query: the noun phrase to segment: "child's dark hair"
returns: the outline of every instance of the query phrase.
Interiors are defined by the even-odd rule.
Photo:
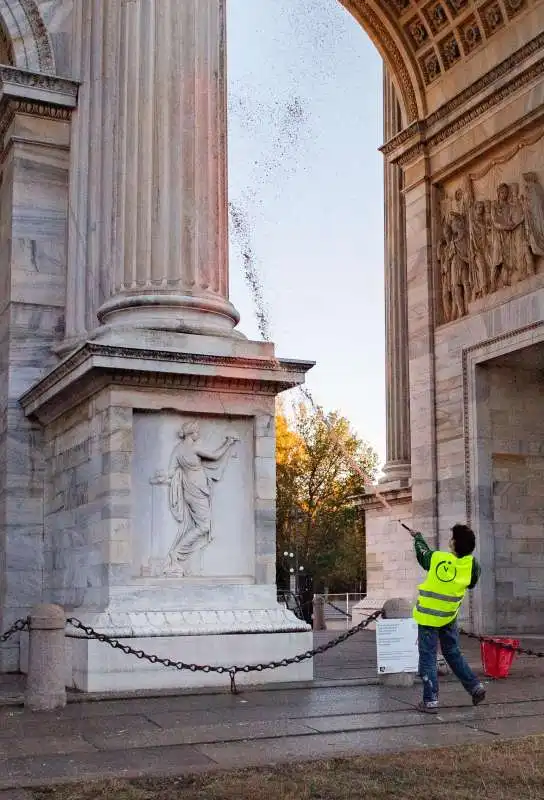
[[[472,554],[475,548],[475,535],[471,528],[464,524],[455,524],[452,528],[452,535],[455,553],[460,558]]]

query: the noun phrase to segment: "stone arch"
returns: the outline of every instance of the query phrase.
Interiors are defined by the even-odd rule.
[[[4,59],[13,66],[30,71],[51,74],[55,74],[55,63],[51,41],[36,0],[0,0],[0,51]]]
[[[396,21],[391,15],[391,0],[338,0],[361,25],[370,37],[379,51],[387,67],[395,86],[402,111],[404,125],[407,126],[425,116],[425,88],[414,57],[404,39],[403,33]],[[394,5],[397,0],[392,0]]]

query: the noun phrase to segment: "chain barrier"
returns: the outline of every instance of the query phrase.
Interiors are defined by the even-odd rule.
[[[479,635],[460,629],[460,633],[468,638],[474,639],[486,643],[494,644],[505,650],[512,651],[519,655],[525,655],[540,658],[544,658],[544,652],[533,650],[529,648],[524,648],[506,643],[496,638]]]
[[[352,619],[352,614],[346,611],[332,602],[328,600],[325,600],[325,604],[329,606],[341,614],[348,619]]]
[[[156,655],[147,653],[142,650],[137,650],[108,635],[99,633],[76,618],[68,618],[67,623],[76,629],[83,631],[87,637],[107,644],[116,649],[120,649],[124,654],[134,656],[139,659],[148,661],[153,664],[159,664],[179,670],[187,670],[193,672],[228,674],[230,678],[230,690],[232,694],[239,694],[236,684],[236,674],[241,673],[260,672],[270,669],[275,669],[299,663],[312,658],[338,645],[365,628],[380,617],[384,611],[380,609],[372,614],[356,626],[338,636],[334,639],[313,649],[291,657],[265,663],[245,665],[218,666],[191,664],[160,657]]]
[[[9,639],[16,633],[28,629],[30,622],[29,616],[26,618],[17,620],[7,631],[0,636],[0,643],[4,643]]]

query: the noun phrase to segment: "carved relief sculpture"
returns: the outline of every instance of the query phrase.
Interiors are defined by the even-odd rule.
[[[452,235],[451,225],[444,221],[442,231],[442,238],[438,246],[438,260],[440,265],[443,309],[444,317],[449,322],[452,318],[452,305],[453,301],[452,282],[452,258],[453,254]]]
[[[192,572],[189,562],[192,555],[208,545],[212,539],[212,505],[213,483],[220,481],[223,476],[231,448],[238,441],[235,437],[227,436],[222,444],[215,450],[207,450],[199,445],[200,433],[198,424],[194,422],[184,424],[178,434],[180,440],[172,453],[168,474],[158,473],[153,477],[153,482],[167,484],[169,488],[169,509],[178,526],[178,533],[169,550],[163,572],[164,574],[187,576]]]
[[[492,291],[502,287],[512,285],[534,273],[534,261],[527,237],[525,222],[524,205],[519,197],[519,191],[516,184],[510,185],[501,182],[497,190],[497,199],[492,203],[491,210],[492,234],[491,287]]]
[[[526,231],[530,248],[536,256],[544,256],[544,190],[539,182],[538,177],[534,172],[528,172],[523,174],[523,194],[525,217]]]
[[[457,213],[452,213],[451,219],[452,241],[451,273],[452,293],[452,319],[457,319],[467,313],[471,294],[469,251],[467,229],[465,216]]]
[[[470,303],[504,287],[511,286],[536,273],[536,258],[544,257],[544,190],[535,172],[525,172],[523,176],[523,190],[520,195],[519,184],[501,182],[497,187],[495,199],[475,199],[473,180],[466,179],[463,189],[458,188],[452,200],[446,199],[442,219],[442,236],[437,248],[437,259],[440,271],[443,318],[445,322],[453,321],[468,313]]]

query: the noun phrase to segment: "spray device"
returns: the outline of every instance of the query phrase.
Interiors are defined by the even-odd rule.
[[[415,536],[417,532],[413,529],[404,523],[399,519],[400,520],[397,520],[400,525],[405,529],[413,536]]]

